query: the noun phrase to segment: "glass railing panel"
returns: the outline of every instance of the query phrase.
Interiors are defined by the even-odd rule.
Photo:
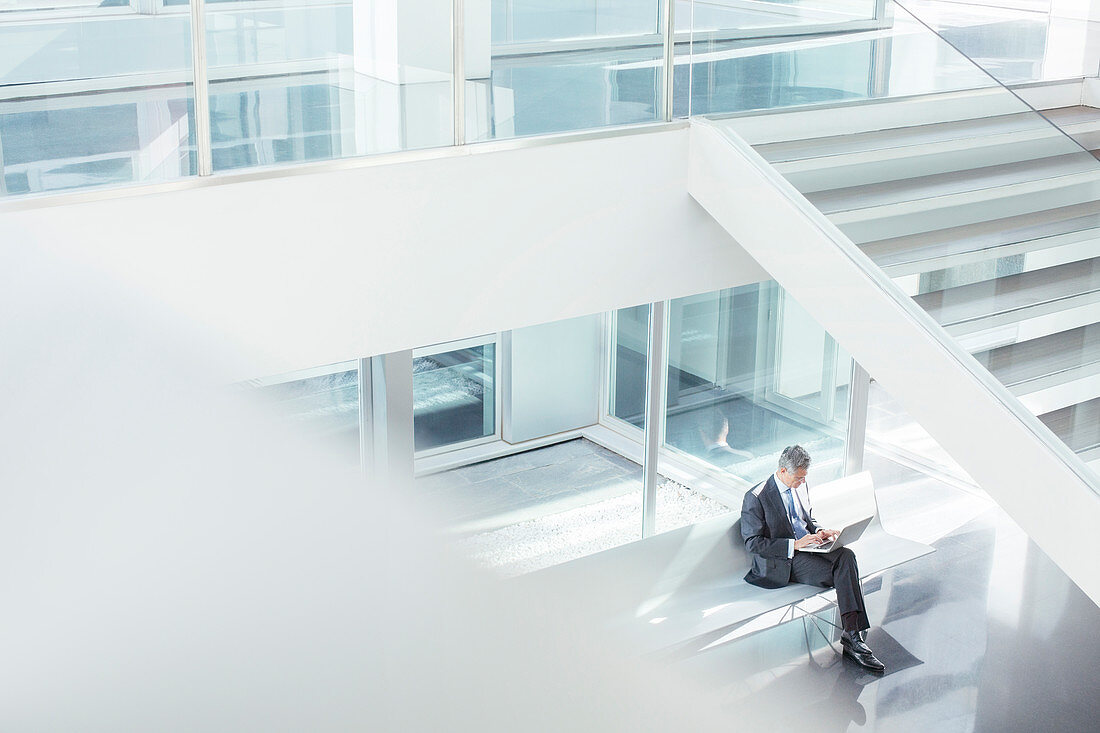
[[[466,140],[471,142],[659,121],[662,117],[664,45],[660,26],[664,0],[619,0],[609,3],[574,0],[559,2],[524,0],[502,0],[492,3],[466,3],[465,42]]]
[[[217,171],[341,158],[453,144],[452,65],[450,3],[433,0],[361,0],[301,3],[289,1],[272,3],[208,2],[206,12],[213,170]]]
[[[1006,2],[988,3],[960,2],[956,0],[911,0],[905,5],[914,15],[933,28],[937,33],[1004,84],[1052,81],[1096,75],[1100,57],[1095,24],[1083,18],[1066,17],[1053,12],[1049,2]]]
[[[659,32],[659,13],[657,0],[604,0],[598,3],[591,0],[491,0],[491,43],[495,48],[503,49],[509,46],[581,39],[596,40],[620,37],[635,37],[656,36]]]
[[[699,33],[711,34],[728,38],[768,34],[780,31],[785,34],[794,32],[844,28],[854,23],[874,21],[877,3],[873,0],[750,0],[702,3],[680,0],[676,6],[676,27],[678,32],[694,30]]]
[[[740,40],[714,39],[704,26],[694,26],[690,43],[690,85],[683,89],[690,89],[690,115],[705,115],[888,99],[997,87],[992,79],[913,18],[892,5],[893,12],[883,20],[883,28],[856,32],[795,37],[787,34]]]
[[[97,186],[157,182],[193,175],[196,171],[193,104],[190,18],[187,6],[155,9],[145,4],[23,2],[0,4],[0,196],[47,193]]]
[[[736,131],[885,272],[1035,414],[1062,428],[1053,431],[1082,456],[1093,449],[1080,416],[1093,415],[1088,405],[1100,397],[1100,343],[1095,328],[1100,319],[1100,161],[897,4],[890,5],[890,24],[874,31],[748,41],[720,50],[707,43],[701,60],[697,43],[691,58],[692,104],[731,113],[718,123]]]

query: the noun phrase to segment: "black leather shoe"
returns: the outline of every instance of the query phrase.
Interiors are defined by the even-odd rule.
[[[881,673],[885,671],[885,666],[875,657],[873,652],[861,638],[859,633],[846,632],[840,637],[844,655],[849,657],[866,669],[874,672]]]

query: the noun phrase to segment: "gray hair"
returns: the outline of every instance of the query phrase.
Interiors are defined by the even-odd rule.
[[[793,473],[799,470],[808,470],[811,463],[811,458],[808,452],[798,444],[784,448],[781,454],[778,463],[778,468],[785,468],[789,472]]]

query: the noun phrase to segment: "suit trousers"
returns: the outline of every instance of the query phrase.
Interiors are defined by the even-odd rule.
[[[842,616],[848,613],[856,613],[859,631],[870,627],[865,607],[856,558],[854,552],[845,546],[828,553],[809,553],[796,551],[792,560],[791,581],[823,587],[835,587],[839,609]]]

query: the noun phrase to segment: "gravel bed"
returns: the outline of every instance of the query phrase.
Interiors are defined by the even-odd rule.
[[[544,568],[627,543],[640,538],[642,518],[641,496],[637,492],[570,510],[464,538],[454,544],[481,566],[489,567],[506,576],[513,576]],[[730,507],[670,480],[665,479],[657,488],[657,531],[662,532],[688,525],[729,512]]]

